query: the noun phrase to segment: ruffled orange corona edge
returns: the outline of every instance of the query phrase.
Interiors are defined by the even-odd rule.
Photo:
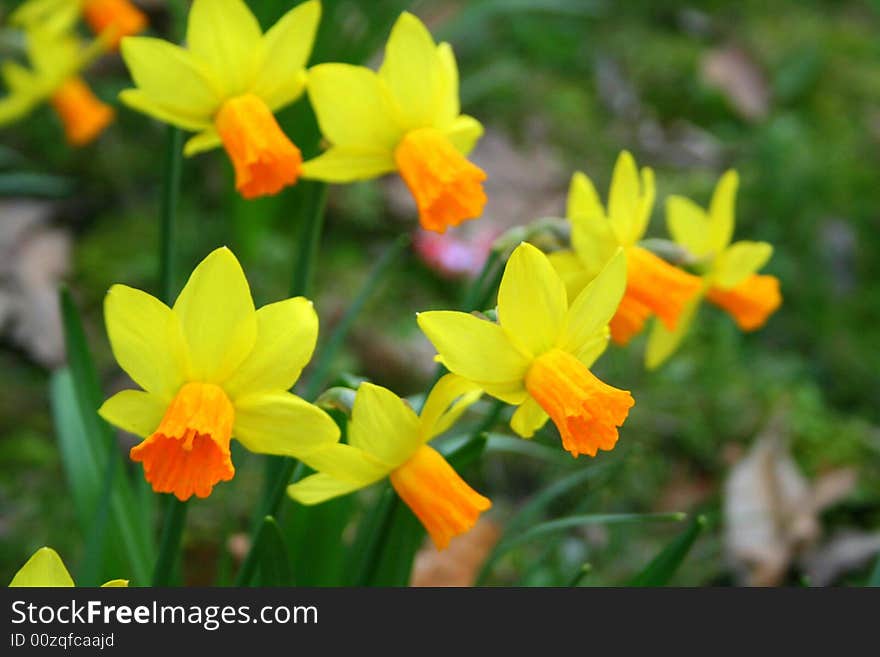
[[[487,198],[482,186],[486,178],[485,172],[465,158],[440,131],[432,128],[423,128],[408,132],[396,148],[394,155],[397,168],[416,201],[421,227],[441,234],[449,227],[454,227],[467,220],[477,218],[481,215]]]
[[[525,381],[527,390],[554,422],[560,432],[564,448],[576,457],[581,454],[596,455],[599,449],[612,450],[618,439],[618,429],[624,422],[630,409],[635,403],[630,392],[615,388],[601,381],[582,363],[573,355],[558,349],[552,349],[536,359],[530,368]]]

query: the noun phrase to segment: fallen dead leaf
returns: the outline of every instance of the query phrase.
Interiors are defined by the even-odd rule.
[[[711,50],[704,55],[701,64],[701,75],[708,84],[717,88],[724,94],[732,108],[744,119],[755,122],[765,119],[770,111],[770,95],[769,86],[764,74],[748,52],[738,46],[728,46]]]
[[[445,550],[439,551],[432,545],[427,545],[417,553],[411,579],[411,587],[466,587],[473,586],[480,568],[500,536],[500,528],[488,518],[481,518],[471,530],[454,538]]]
[[[789,452],[785,428],[785,414],[781,412],[774,417],[746,455],[733,466],[724,486],[725,548],[743,583],[759,586],[781,585],[792,564],[802,555],[815,548],[821,536],[820,512],[851,493],[856,481],[855,470],[843,469],[826,473],[813,484],[803,475]]]
[[[47,367],[56,367],[64,361],[64,345],[58,296],[58,284],[70,267],[71,240],[67,231],[50,226],[51,204],[42,202],[17,200],[0,203],[0,330],[38,362]]]

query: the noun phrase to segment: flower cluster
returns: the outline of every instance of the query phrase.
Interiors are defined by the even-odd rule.
[[[67,141],[73,146],[83,146],[95,140],[114,119],[114,110],[96,96],[81,75],[95,59],[117,46],[122,37],[139,33],[147,27],[147,20],[144,14],[127,0],[27,0],[10,17],[11,23],[21,29],[24,37],[26,66],[11,60],[3,63],[0,75],[9,92],[0,101],[0,126],[20,120],[44,102],[50,102],[63,124]],[[89,41],[84,41],[75,30],[79,18],[84,18],[96,35]]]
[[[386,479],[440,548],[473,525],[492,502],[469,486],[430,442],[450,429],[485,394],[513,407],[509,425],[518,436],[529,439],[552,419],[565,450],[575,457],[614,449],[635,400],[630,392],[600,379],[591,369],[611,342],[624,347],[651,322],[646,352],[647,366],[657,367],[677,349],[703,298],[729,312],[742,330],[756,330],[781,303],[778,279],[757,273],[773,252],[765,242],[733,242],[736,173],[723,174],[707,211],[681,196],[667,198],[666,222],[681,259],[669,263],[644,240],[656,201],[654,174],[623,151],[615,165],[605,205],[587,175],[574,173],[568,197],[569,246],[547,253],[525,240],[510,251],[497,292],[497,304],[481,315],[443,309],[418,313],[415,322],[437,351],[436,361],[445,369],[417,411],[394,392],[368,382],[360,383],[342,429],[323,408],[291,392],[315,350],[320,322],[311,301],[297,296],[257,308],[237,257],[226,247],[213,250],[194,270],[172,306],[125,284],[111,286],[103,308],[113,356],[138,387],[108,398],[98,411],[107,422],[143,438],[129,452],[154,490],[184,500],[207,497],[218,484],[233,479],[232,438],[252,452],[295,458],[314,471],[287,486],[288,496],[304,505],[318,504]],[[412,192],[421,227],[439,233],[483,214],[485,172],[466,158],[482,134],[481,123],[460,111],[456,59],[448,43],[437,44],[420,20],[406,12],[393,25],[379,70],[342,63],[308,64],[322,14],[319,0],[309,0],[293,8],[264,33],[243,0],[194,0],[184,46],[137,34],[146,27],[144,17],[125,0],[29,0],[13,17],[27,32],[31,71],[10,62],[2,70],[11,92],[0,106],[0,120],[18,117],[42,99],[49,99],[63,118],[71,143],[87,143],[108,123],[113,112],[94,98],[77,75],[96,55],[118,45],[135,85],[119,94],[126,106],[194,134],[184,145],[186,157],[223,146],[234,169],[236,189],[247,199],[276,193],[303,178],[343,184],[397,172]],[[274,116],[306,94],[325,138],[326,150],[307,161]],[[55,552],[44,548],[17,574],[14,583],[71,582]],[[83,48],[71,29],[81,15],[100,36]]]

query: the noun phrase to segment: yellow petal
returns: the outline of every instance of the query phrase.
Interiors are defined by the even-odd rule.
[[[504,384],[522,381],[530,363],[529,359],[512,345],[501,326],[466,313],[451,311],[431,311],[417,314],[417,323],[439,353],[439,359],[451,371],[471,381]]]
[[[645,365],[648,370],[654,370],[664,363],[677,349],[690,328],[702,299],[703,295],[701,293],[688,302],[678,319],[675,330],[671,331],[666,328],[663,322],[655,320],[648,338],[645,354]]]
[[[188,139],[184,146],[184,155],[188,157],[220,147],[222,144],[222,140],[213,125],[203,130],[196,135]]]
[[[613,172],[608,204],[608,218],[621,245],[628,246],[636,243],[644,234],[653,205],[654,195],[654,185],[653,172],[649,169],[643,169],[641,182],[635,161],[629,152],[623,151],[618,158]]]
[[[367,150],[357,147],[335,146],[317,157],[302,164],[301,174],[304,178],[336,183],[344,183],[375,178],[395,170],[395,165],[391,151]]]
[[[536,431],[543,427],[549,418],[549,416],[532,397],[528,397],[512,415],[510,425],[516,434],[524,438],[529,438],[533,437]]]
[[[127,587],[129,586],[129,580],[121,579],[115,579],[107,582],[101,585],[102,588],[106,588]]]
[[[296,297],[261,307],[256,313],[257,323],[257,335],[253,350],[222,387],[232,399],[256,392],[275,390],[287,390],[293,387],[314,352],[318,334],[318,317],[311,301],[303,297]]]
[[[168,407],[168,402],[150,393],[136,390],[123,390],[106,400],[98,411],[102,418],[117,427],[144,438],[150,435],[159,427]]]
[[[528,393],[525,387],[523,379],[513,381],[496,383],[492,382],[478,381],[474,381],[485,393],[506,403],[513,405],[519,405],[528,397]]]
[[[592,221],[605,221],[605,212],[595,187],[590,179],[582,172],[578,171],[574,173],[571,180],[567,199],[566,216],[570,218],[586,219]]]
[[[5,125],[17,121],[30,113],[39,101],[39,99],[29,94],[19,93],[15,93],[6,96],[0,99],[0,125]]]
[[[590,282],[572,303],[565,320],[565,327],[557,345],[564,350],[574,354],[580,353],[587,343],[595,343],[597,336],[604,336],[607,326],[617,309],[626,288],[627,275],[625,251],[619,249],[604,268],[591,283]]]
[[[351,419],[348,425],[348,439],[351,446],[362,450],[392,468],[396,467],[408,459],[421,443],[419,433],[419,421],[414,411],[402,400],[390,390],[368,383],[362,383],[358,389],[353,406]]]
[[[188,367],[187,351],[181,326],[177,316],[163,303],[145,292],[123,285],[114,285],[109,289],[104,302],[105,323],[114,356],[119,364],[139,386],[165,400],[171,400],[185,379]]]
[[[595,333],[583,343],[579,349],[572,353],[578,360],[588,367],[592,367],[595,362],[606,350],[610,339],[610,330],[606,329],[602,331]]]
[[[405,11],[395,23],[386,46],[384,60],[378,74],[387,84],[388,88],[396,103],[405,130],[434,125],[443,108],[442,97],[447,70],[441,59],[433,39],[426,27],[417,17]]]
[[[772,256],[773,246],[766,242],[740,241],[727,248],[714,262],[711,275],[714,284],[722,288],[732,288],[762,268]]]
[[[149,37],[127,37],[121,40],[121,53],[135,83],[143,98],[169,115],[182,117],[192,123],[209,123],[220,103],[220,97],[210,73],[184,49],[162,40]],[[120,96],[128,105],[132,97]],[[134,108],[139,109],[136,96]]]
[[[656,194],[655,178],[653,169],[647,167],[643,167],[640,172],[641,176],[641,193],[637,210],[636,223],[633,232],[636,241],[642,238],[646,232],[653,208]]]
[[[21,92],[26,92],[36,84],[36,78],[32,72],[20,64],[10,60],[0,63],[0,73],[7,88],[10,93]]]
[[[565,285],[568,299],[574,299],[594,277],[585,267],[581,260],[573,250],[566,249],[547,254],[551,264]]]
[[[243,0],[194,0],[189,15],[187,31],[187,44],[194,56],[208,68],[226,96],[238,95],[246,92],[251,86],[256,74],[261,52],[262,32],[256,19]]]
[[[528,243],[522,243],[512,253],[506,265],[498,293],[498,314],[499,322],[507,334],[533,356],[539,355],[554,346],[563,329],[568,304],[565,286],[548,259],[540,250]]]
[[[686,249],[693,255],[699,258],[708,255],[712,248],[710,240],[710,225],[708,216],[703,209],[689,199],[681,196],[674,195],[668,197],[666,201],[666,219],[669,232],[675,242]]]
[[[80,3],[67,0],[27,0],[18,7],[9,17],[10,24],[31,29],[38,28],[53,33],[63,33],[69,31],[74,25],[79,17],[81,9]]]
[[[364,487],[361,483],[339,480],[323,473],[319,473],[307,477],[287,487],[287,493],[294,500],[305,505],[316,505],[331,499],[348,494]]]
[[[473,149],[477,142],[483,135],[484,129],[481,123],[474,118],[468,115],[458,115],[443,132],[455,148],[464,155],[468,155]]]
[[[459,73],[454,53],[450,44],[443,42],[436,47],[440,66],[438,76],[440,81],[439,106],[436,119],[438,127],[446,126],[456,120],[460,112],[459,85]]]
[[[710,250],[715,253],[721,253],[730,243],[733,236],[735,220],[735,200],[739,181],[737,171],[728,169],[722,176],[717,184],[710,203],[709,214],[711,223],[710,228]]]
[[[16,574],[8,587],[73,587],[74,583],[62,560],[55,550],[48,547],[42,547],[35,552]]]
[[[294,395],[286,392],[259,393],[237,400],[235,404],[235,423],[233,434],[247,449],[256,453],[273,454],[301,458],[313,451],[326,447],[336,442],[340,436],[338,426],[324,411]]]
[[[178,111],[169,109],[156,103],[142,91],[138,89],[127,89],[119,93],[120,101],[132,109],[165,123],[191,131],[205,131],[214,129],[212,125],[206,117],[197,117]],[[194,154],[191,152],[185,152],[188,156]],[[192,138],[195,140],[199,136]]]
[[[376,73],[364,67],[333,63],[317,65],[310,70],[308,76],[308,93],[322,132],[333,145],[357,147],[364,151],[387,152],[389,159],[403,132],[393,119],[394,112],[388,94]]]
[[[570,185],[567,206],[567,215],[571,224],[571,240],[572,246],[589,278],[595,277],[613,255],[620,244],[618,237],[610,222],[606,217],[592,182],[583,174],[579,172],[574,174]]]
[[[453,374],[447,374],[436,383],[427,397],[420,415],[420,433],[423,441],[427,441],[449,429],[466,410],[482,396],[483,390],[474,383]]]
[[[204,382],[219,383],[224,382],[249,354],[255,343],[257,332],[257,319],[248,283],[238,261],[228,248],[222,247],[212,252],[196,267],[174,305],[173,310],[180,320],[190,356],[190,377]]]
[[[339,480],[355,483],[361,486],[367,486],[388,475],[394,468],[388,464],[381,461],[372,454],[352,445],[337,443],[309,453],[302,457],[303,462],[312,468]]]
[[[257,74],[251,92],[263,99],[272,112],[294,101],[302,92],[305,85],[306,77],[304,69],[311,53],[321,14],[321,4],[316,0],[309,0],[288,11],[265,35],[262,40],[263,54],[263,62]]]

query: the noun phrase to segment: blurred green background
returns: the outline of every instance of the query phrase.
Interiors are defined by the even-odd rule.
[[[672,582],[687,585],[750,583],[862,583],[868,575],[880,528],[880,124],[880,2],[618,2],[594,0],[367,2],[327,0],[313,61],[377,62],[391,23],[407,7],[425,20],[438,40],[450,41],[459,61],[463,110],[483,121],[488,133],[473,156],[489,175],[487,216],[449,233],[465,244],[543,216],[561,216],[569,177],[576,168],[588,172],[604,195],[618,150],[625,148],[656,171],[659,189],[650,236],[665,236],[663,201],[673,192],[706,204],[719,174],[731,166],[741,173],[735,238],[770,241],[777,251],[765,271],[781,278],[784,304],[759,333],[743,335],[721,311],[705,307],[691,336],[665,368],[651,374],[642,368],[643,338],[603,356],[596,373],[614,385],[632,390],[637,402],[615,451],[577,460],[514,453],[503,439],[469,473],[468,479],[494,499],[491,537],[519,518],[530,523],[576,513],[678,511],[705,513],[710,523]],[[0,573],[8,580],[35,548],[48,543],[75,569],[84,552],[52,426],[47,390],[49,371],[62,362],[53,290],[63,280],[79,303],[106,394],[128,385],[112,359],[100,315],[103,294],[116,281],[156,292],[157,214],[165,127],[118,105],[114,97],[130,83],[119,57],[107,56],[86,75],[98,95],[117,106],[117,119],[96,144],[77,150],[64,145],[60,124],[47,106],[0,132],[0,326]],[[231,166],[221,150],[185,161],[180,216],[180,279],[214,247],[227,243],[241,259],[259,305],[287,296],[302,200],[296,187],[272,199],[245,203],[233,191]],[[413,249],[373,293],[331,369],[369,378],[402,394],[420,394],[431,378],[431,347],[416,328],[415,311],[456,306],[467,279],[441,272]],[[416,229],[415,209],[395,182],[376,181],[332,189],[313,293],[326,338],[380,254],[399,234]],[[586,561],[593,567],[583,584],[619,584],[643,567],[684,526],[649,523],[577,529],[523,544],[496,562],[485,582],[565,585]],[[261,459],[239,451],[236,480],[191,505],[184,572],[189,583],[225,582],[261,487]],[[305,98],[278,117],[306,155],[318,152],[318,135]],[[564,490],[534,516],[516,516],[538,492],[586,468],[597,473]],[[180,31],[179,19],[163,1],[142,2],[157,35]],[[249,2],[265,28],[295,2]],[[0,58],[16,56],[19,38],[7,28],[0,39]],[[548,427],[535,441],[558,449],[558,436]],[[769,445],[767,458],[742,459],[758,443]],[[724,487],[737,466],[746,485]],[[351,530],[340,526],[336,541],[345,545]]]

